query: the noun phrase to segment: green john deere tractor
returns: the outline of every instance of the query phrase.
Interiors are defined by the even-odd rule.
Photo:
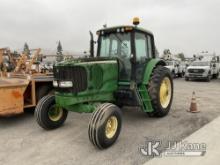
[[[122,122],[121,106],[138,106],[140,109],[151,117],[162,117],[167,115],[171,107],[173,95],[173,81],[170,71],[164,67],[166,65],[164,61],[157,59],[156,54],[153,33],[138,27],[139,21],[137,18],[133,20],[134,26],[121,26],[104,28],[97,31],[98,38],[97,55],[98,56],[94,57],[93,37],[91,37],[91,57],[75,59],[70,61],[64,61],[59,63],[54,66],[54,80],[53,85],[55,89],[55,95],[44,96],[39,102],[36,108],[35,115],[38,124],[45,129],[52,129],[57,128],[63,124],[67,117],[68,111],[83,113],[92,113],[88,130],[89,139],[95,146],[101,149],[111,146],[117,139],[120,133]]]

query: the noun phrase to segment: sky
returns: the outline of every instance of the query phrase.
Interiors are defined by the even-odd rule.
[[[106,24],[111,26],[127,24],[131,26],[133,17],[139,17],[141,22],[139,26],[152,31],[155,37],[155,44],[161,55],[164,49],[170,49],[172,53],[178,53],[182,52],[187,56],[191,56],[202,51],[215,52],[220,55],[220,0],[141,0],[54,0],[0,0],[0,47],[9,47],[12,49],[22,49],[25,42],[32,48],[40,48],[48,50],[56,50],[57,43],[60,39],[64,50],[72,52],[82,52],[89,49],[89,30],[95,32]]]

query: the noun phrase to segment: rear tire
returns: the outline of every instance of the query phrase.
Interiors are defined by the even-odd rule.
[[[219,73],[215,74],[214,73],[213,78],[216,79],[219,77]]]
[[[116,105],[109,103],[104,103],[97,107],[97,110],[93,112],[92,116],[90,120],[88,132],[89,138],[92,144],[98,148],[101,149],[107,148],[114,144],[118,137],[120,133],[122,122],[122,115],[120,110]]]
[[[208,77],[206,79],[207,82],[210,82],[211,78],[211,76],[209,74]]]
[[[184,73],[178,73],[178,77],[182,78],[183,74]]]
[[[171,74],[173,80],[176,76],[175,71],[172,71]]]
[[[38,103],[35,109],[35,117],[38,124],[43,128],[48,130],[57,128],[61,126],[65,121],[67,117],[68,113],[66,110],[58,107],[56,107],[55,100],[55,96],[53,95],[47,95],[49,96],[44,96]]]
[[[149,117],[162,117],[166,116],[169,112],[171,107],[173,96],[173,83],[172,76],[169,70],[166,68],[162,66],[157,66],[153,71],[149,84],[148,89],[151,100],[151,103],[154,110],[153,112],[148,113]],[[167,84],[167,89],[166,87]],[[165,84],[165,88],[164,86]]]

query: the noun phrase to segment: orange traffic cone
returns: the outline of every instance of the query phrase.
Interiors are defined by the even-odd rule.
[[[195,93],[193,90],[191,103],[190,106],[190,110],[189,108],[188,112],[195,113],[199,112],[198,108],[197,110],[197,106]]]

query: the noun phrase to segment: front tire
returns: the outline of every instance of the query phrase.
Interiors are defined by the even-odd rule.
[[[183,77],[183,73],[181,72],[182,73],[178,73],[178,77],[182,78]]]
[[[171,75],[173,79],[177,77],[176,76],[175,71],[172,71]]]
[[[101,149],[107,148],[114,144],[118,137],[120,133],[122,122],[122,115],[120,110],[116,105],[109,103],[104,103],[99,106],[96,111],[94,111],[90,120],[88,132],[91,143],[98,148]]]
[[[219,77],[219,73],[215,74],[214,73],[213,78],[216,79]]]
[[[162,66],[157,66],[154,70],[150,80],[148,89],[151,100],[151,103],[154,110],[153,112],[147,114],[151,117],[162,117],[166,116],[169,112],[171,107],[173,96],[173,83],[172,76],[169,70],[166,68]]]
[[[211,78],[211,75],[208,75],[206,79],[207,82],[210,82]]]
[[[61,126],[65,121],[67,117],[68,113],[66,110],[56,106],[55,100],[55,96],[53,95],[48,95],[44,97],[38,102],[38,103],[35,109],[35,117],[38,124],[43,128],[48,130],[57,128]]]
[[[185,81],[189,81],[189,78],[187,77],[185,77]]]

